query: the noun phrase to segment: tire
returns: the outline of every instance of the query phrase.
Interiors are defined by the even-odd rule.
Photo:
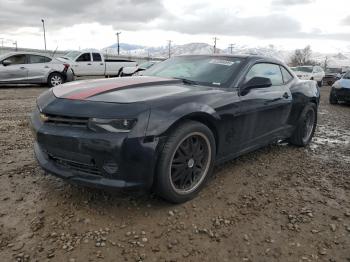
[[[174,130],[169,136],[161,153],[157,166],[155,182],[155,191],[159,196],[172,203],[182,203],[194,198],[203,187],[210,176],[213,169],[216,152],[216,144],[215,139],[211,131],[207,126],[195,121],[185,121]]]
[[[329,98],[329,103],[335,105],[333,104],[338,104],[338,101],[334,94],[331,92]]]
[[[48,78],[47,82],[49,87],[53,87],[64,83],[64,79],[62,75],[59,73],[54,72],[56,73],[51,73]]]
[[[294,145],[298,146],[303,147],[307,146],[310,142],[311,141],[314,134],[317,123],[317,108],[315,104],[313,103],[308,103],[310,104],[306,105],[302,112],[294,132],[290,138],[289,137],[289,142]]]
[[[317,82],[318,86],[318,87],[322,87],[323,85],[323,80]]]

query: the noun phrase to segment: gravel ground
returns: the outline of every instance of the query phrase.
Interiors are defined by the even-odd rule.
[[[190,202],[180,205],[171,205],[151,195],[126,195],[95,190],[69,185],[54,177],[45,175],[34,161],[32,150],[32,138],[27,118],[35,105],[35,99],[45,88],[19,87],[13,88],[0,88],[0,261],[201,261],[350,261],[350,105],[330,105],[328,101],[329,87],[321,87],[322,100],[319,112],[319,124],[313,141],[308,148],[298,148],[284,144],[273,145],[229,162],[216,168],[213,178],[197,198]]]

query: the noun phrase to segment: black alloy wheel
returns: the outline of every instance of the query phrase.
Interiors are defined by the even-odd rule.
[[[317,108],[316,104],[312,103],[309,103],[304,109],[292,135],[289,139],[289,142],[294,145],[299,146],[307,146],[310,142],[311,141],[315,131],[317,123]]]
[[[171,164],[170,169],[171,183],[175,191],[180,194],[187,194],[193,192],[201,183],[209,169],[209,161],[211,158],[211,152],[210,143],[207,137],[201,133],[195,132],[186,136],[179,144],[176,150],[173,155]]]
[[[182,203],[194,198],[203,187],[210,176],[213,168],[216,155],[216,142],[212,131],[205,125],[199,122],[190,120],[186,120],[172,129],[174,130],[168,134],[168,138],[159,157],[158,161],[154,187],[157,194],[168,201],[175,203]]]

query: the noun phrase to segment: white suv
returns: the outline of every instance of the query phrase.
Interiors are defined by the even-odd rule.
[[[299,79],[306,80],[313,80],[317,81],[319,87],[321,87],[323,83],[323,78],[325,77],[325,73],[323,69],[319,66],[298,66],[293,70],[298,77]]]

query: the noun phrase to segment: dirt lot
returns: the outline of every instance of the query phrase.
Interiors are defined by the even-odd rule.
[[[328,101],[329,87],[323,87],[317,132],[312,144],[306,148],[298,148],[282,144],[272,146],[244,156],[218,167],[212,180],[196,199],[183,205],[171,205],[151,195],[122,195],[71,186],[58,179],[44,174],[34,160],[32,149],[32,139],[27,117],[35,105],[35,99],[45,88],[24,87],[20,88],[0,88],[0,261],[208,261],[350,261],[350,105],[330,105]]]

